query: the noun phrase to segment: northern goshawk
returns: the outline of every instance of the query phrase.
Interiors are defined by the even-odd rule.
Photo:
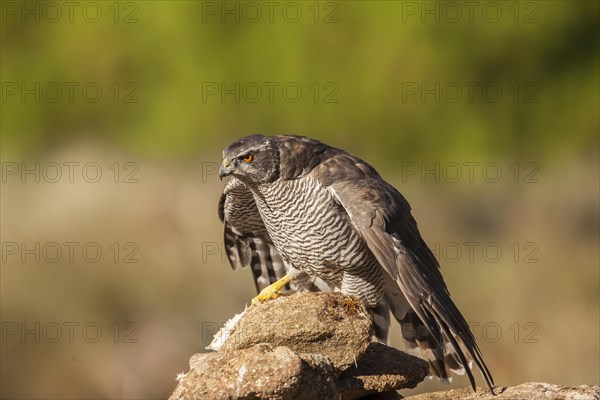
[[[408,351],[428,361],[431,373],[447,383],[451,379],[450,372],[462,375],[466,372],[475,390],[475,381],[470,370],[473,361],[478,367],[491,390],[493,380],[467,323],[452,300],[442,277],[437,260],[420,235],[407,200],[392,186],[383,180],[373,167],[353,155],[310,138],[298,136],[273,136],[251,135],[235,141],[223,151],[223,159],[219,174],[221,178],[229,176],[219,203],[219,215],[224,224],[224,239],[227,255],[233,268],[250,266],[259,295],[252,302],[260,302],[273,297],[287,285],[293,290],[337,291],[360,298],[373,317],[375,333],[378,340],[386,342],[391,312],[400,324]]]

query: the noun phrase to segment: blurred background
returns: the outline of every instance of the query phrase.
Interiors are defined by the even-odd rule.
[[[254,294],[250,270],[232,272],[222,250],[222,227],[216,213],[222,184],[216,175],[222,149],[236,138],[252,133],[307,135],[344,149],[368,161],[409,199],[423,235],[438,257],[449,289],[472,328],[498,385],[514,385],[532,380],[568,385],[600,384],[599,289],[599,3],[595,1],[501,2],[217,2],[166,1],[126,2],[2,2],[1,27],[1,320],[2,324],[0,394],[3,399],[159,399],[168,397],[176,385],[175,375],[188,369],[188,358],[206,347],[221,323],[240,311]],[[404,394],[447,389],[433,379]],[[394,326],[391,343],[402,349],[399,330]],[[452,387],[469,385],[465,377],[455,377]]]

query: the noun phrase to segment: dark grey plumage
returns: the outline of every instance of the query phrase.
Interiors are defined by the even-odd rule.
[[[450,371],[461,374],[467,373],[474,388],[475,382],[469,366],[472,360],[479,368],[488,386],[492,389],[493,381],[467,323],[452,301],[439,269],[439,264],[421,237],[407,201],[396,189],[383,180],[369,164],[346,152],[306,137],[253,135],[237,140],[224,150],[220,177],[229,176],[219,204],[219,215],[225,226],[225,247],[233,268],[251,266],[258,291],[286,274],[294,276],[291,290],[338,290],[359,297],[372,312],[377,338],[386,341],[390,311],[399,322],[409,351],[429,361],[432,372],[446,382],[450,379]]]

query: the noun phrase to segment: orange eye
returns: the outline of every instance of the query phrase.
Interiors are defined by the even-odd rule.
[[[243,162],[248,163],[252,162],[253,160],[253,156],[250,152],[242,157]]]

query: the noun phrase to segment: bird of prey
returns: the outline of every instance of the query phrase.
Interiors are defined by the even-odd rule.
[[[428,361],[431,373],[447,384],[451,378],[451,372],[462,375],[466,372],[474,390],[477,385],[470,369],[475,362],[489,388],[493,391],[493,380],[467,323],[452,300],[441,274],[437,260],[420,235],[409,204],[400,192],[382,179],[372,166],[347,152],[307,137],[286,135],[274,136],[250,135],[237,140],[224,149],[219,176],[228,178],[219,202],[219,215],[224,224],[224,241],[228,258],[233,268],[250,266],[258,293],[252,303],[258,303],[277,296],[282,289],[336,291],[358,297],[371,313],[376,337],[382,342],[386,341],[391,313],[400,324],[407,351]]]

